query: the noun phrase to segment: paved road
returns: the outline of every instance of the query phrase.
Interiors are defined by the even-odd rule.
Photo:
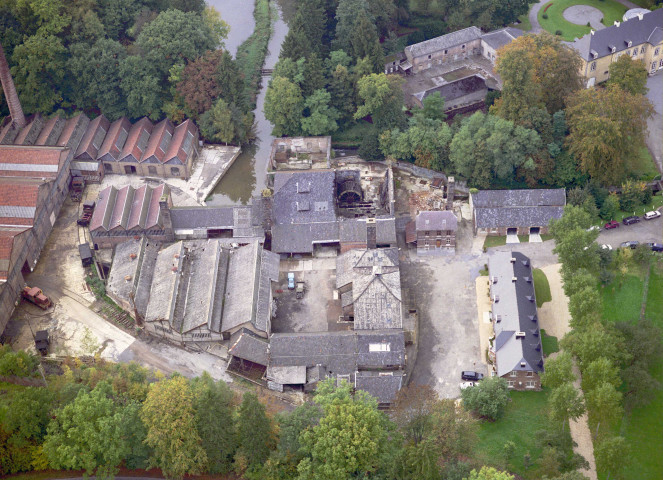
[[[530,22],[532,26],[531,30],[527,33],[539,33],[543,30],[540,25],[538,21],[538,11],[550,0],[542,0],[532,6],[528,14]]]

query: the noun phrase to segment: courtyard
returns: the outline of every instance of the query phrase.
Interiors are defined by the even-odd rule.
[[[598,29],[613,25],[614,21],[622,21],[622,17],[627,8],[615,0],[554,0],[543,5],[538,12],[537,18],[541,28],[552,34],[559,32],[562,39],[568,41],[572,41],[589,33],[591,29]]]

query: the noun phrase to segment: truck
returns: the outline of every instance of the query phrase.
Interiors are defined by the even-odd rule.
[[[22,291],[22,297],[42,309],[47,310],[52,304],[49,298],[43,294],[42,290],[38,287],[30,287],[26,285]]]
[[[305,290],[305,283],[303,282],[297,282],[296,285],[296,298],[299,299],[303,298]]]
[[[84,202],[83,207],[83,211],[80,218],[76,221],[79,226],[88,226],[92,217],[95,207],[95,201],[87,201],[89,202]]]
[[[48,347],[50,343],[48,331],[44,330],[36,331],[35,338],[35,346],[37,350],[40,354],[44,356],[48,354]]]

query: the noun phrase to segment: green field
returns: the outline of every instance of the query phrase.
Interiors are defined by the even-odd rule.
[[[576,25],[565,20],[563,16],[564,10],[575,5],[588,5],[596,8],[602,11],[604,15],[602,23],[607,26],[612,26],[614,21],[621,21],[624,13],[627,9],[621,4],[614,0],[553,0],[542,7],[538,14],[538,20],[542,28],[552,34],[559,30],[562,32],[561,37],[567,41],[572,41],[576,38],[579,38],[590,32],[591,28],[585,25]],[[543,18],[544,11],[548,5],[550,5],[545,12],[549,18]]]
[[[503,470],[504,466],[502,454],[504,444],[511,439],[516,445],[516,450],[508,466],[509,472],[514,473],[525,479],[540,479],[541,477],[535,464],[542,451],[536,444],[534,435],[536,431],[554,428],[545,414],[547,410],[547,399],[548,391],[544,390],[539,392],[533,391],[522,392],[516,391],[510,392],[510,400],[503,417],[494,422],[485,421],[481,423],[479,433],[479,442],[477,448],[477,459],[487,465],[491,465]],[[524,457],[529,451],[530,459],[530,468],[525,468]]]
[[[624,436],[631,449],[630,460],[624,470],[624,478],[636,478],[640,480],[660,480],[663,476],[663,456],[658,454],[663,443],[663,430],[661,426],[663,407],[663,390],[659,390],[647,405],[634,408],[627,413],[621,423],[620,434]],[[642,277],[635,275],[628,275],[621,284],[618,279],[602,290],[603,298],[603,318],[610,321],[636,321],[639,317],[644,287]],[[645,315],[663,331],[663,262],[659,261],[657,265],[651,267]],[[651,373],[659,382],[663,383],[663,359],[652,368]],[[599,479],[603,480],[607,478],[606,472],[599,471]]]
[[[537,302],[537,307],[541,307],[543,304],[552,300],[549,283],[547,278],[545,274],[542,270],[538,269],[533,269],[533,277],[535,290],[535,294]]]
[[[542,345],[544,356],[547,356],[551,354],[559,351],[558,338],[554,336],[547,335],[544,329],[541,329],[541,337]]]

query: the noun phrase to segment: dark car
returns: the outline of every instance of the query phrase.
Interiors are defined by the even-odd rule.
[[[611,220],[605,224],[605,229],[614,229],[619,227],[619,223],[613,220]]]
[[[663,252],[663,244],[659,243],[651,243],[651,242],[646,244],[652,251],[657,252]]]
[[[640,217],[636,216],[631,216],[623,218],[622,223],[625,225],[629,225],[640,222]]]
[[[463,380],[467,380],[476,381],[483,379],[484,375],[481,373],[473,371],[462,371],[462,372],[461,376]]]
[[[621,248],[628,248],[635,249],[639,244],[639,242],[637,241],[625,241],[627,242],[622,242],[620,245]]]

